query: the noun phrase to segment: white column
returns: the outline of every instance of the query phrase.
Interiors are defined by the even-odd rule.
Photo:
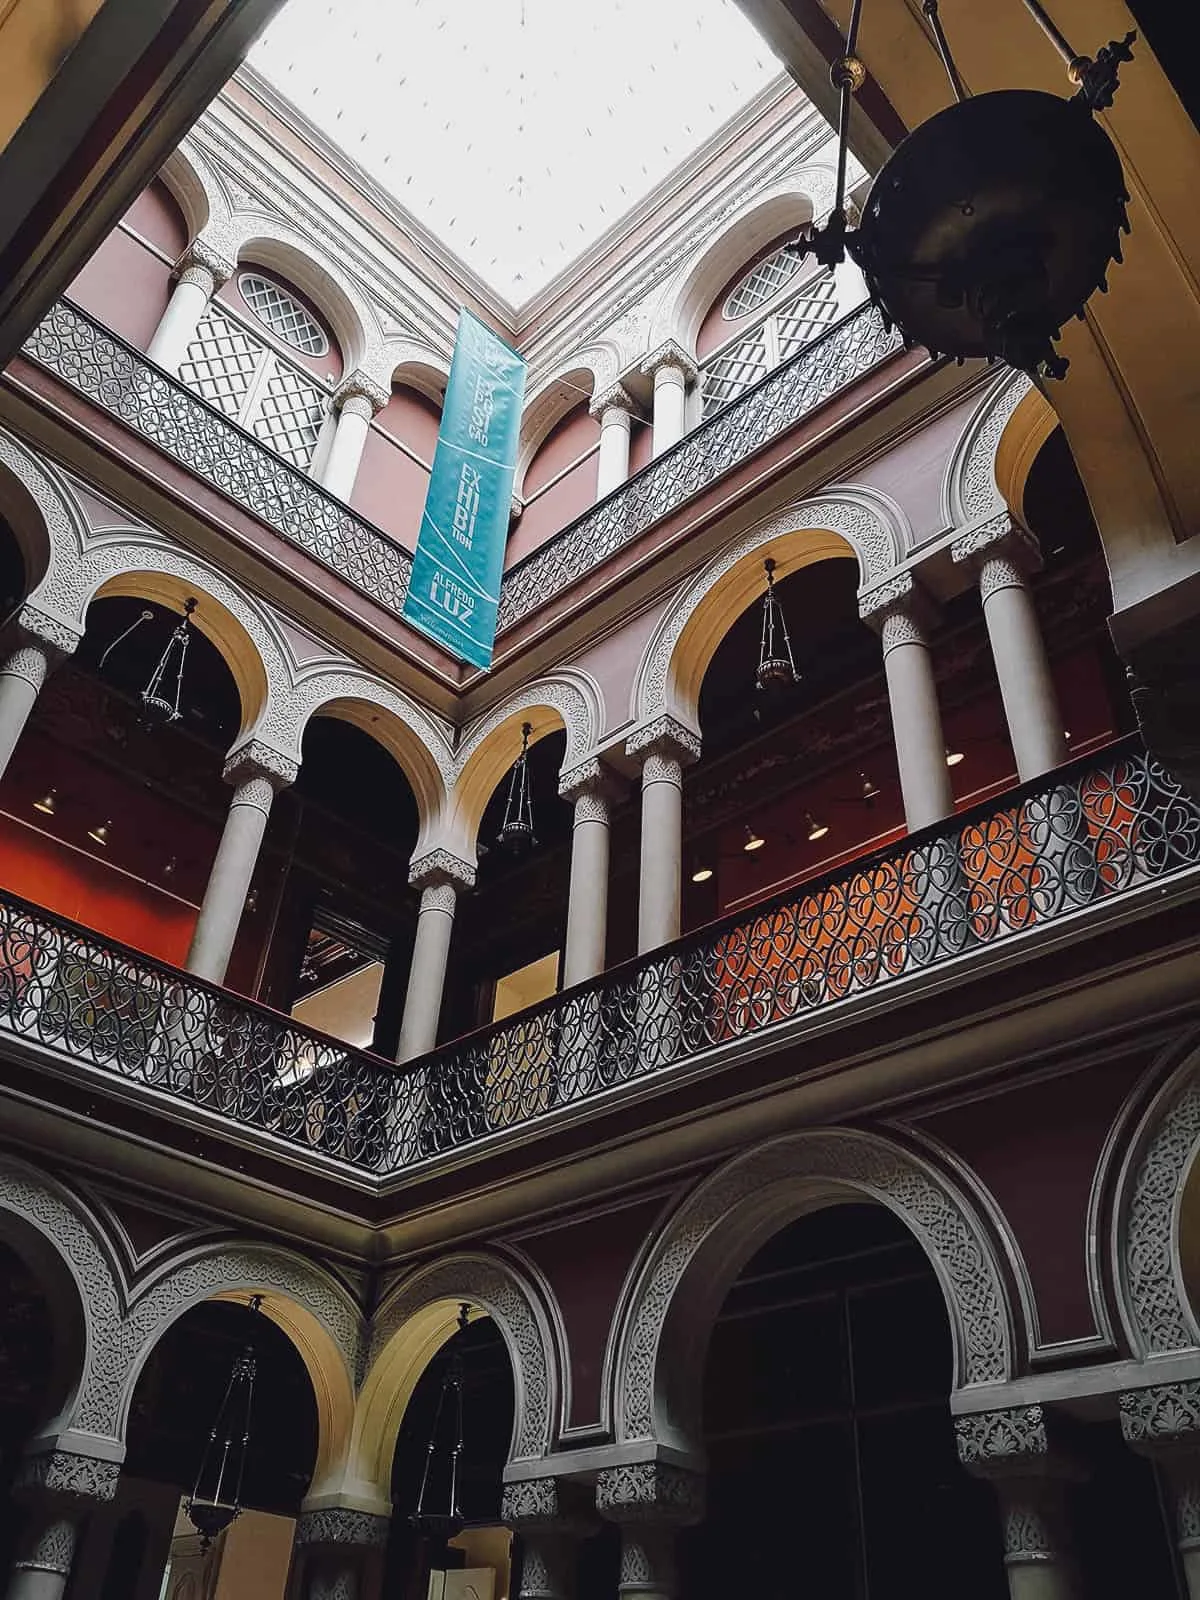
[[[1020,780],[1029,781],[1064,763],[1068,757],[1062,716],[1034,603],[1025,576],[1041,566],[1037,543],[1005,513],[959,537],[952,546],[953,562],[970,566],[978,575],[982,603],[1009,733]]]
[[[390,1527],[390,1515],[335,1505],[303,1509],[297,1521],[293,1544],[292,1570],[287,1592],[297,1600],[357,1600],[376,1591]]]
[[[653,377],[653,422],[652,455],[656,457],[679,441],[688,430],[687,413],[688,386],[698,378],[698,369],[691,357],[674,340],[669,340],[652,353],[641,365],[641,374]]]
[[[621,1525],[622,1545],[618,1590],[619,1600],[674,1600],[678,1587],[675,1558],[675,1546],[679,1529],[703,1516],[704,1482],[698,1473],[650,1461],[623,1467],[601,1469],[597,1477],[596,1501],[599,1514]]]
[[[184,969],[215,984],[223,982],[237,934],[275,793],[295,781],[299,764],[264,745],[254,741],[229,757],[223,775],[235,790],[210,874]]]
[[[1161,1470],[1174,1523],[1174,1534],[1189,1600],[1200,1600],[1200,1430],[1194,1421],[1200,1413],[1200,1381],[1186,1380],[1123,1393],[1117,1398],[1123,1438],[1135,1451],[1149,1458]]]
[[[912,832],[948,817],[954,810],[953,790],[945,760],[946,748],[932,664],[925,633],[925,619],[931,608],[909,573],[903,573],[860,596],[860,616],[880,633],[907,828]]]
[[[504,1486],[500,1520],[520,1537],[522,1550],[521,1583],[514,1600],[574,1600],[577,1542],[594,1529],[594,1525],[569,1498],[573,1492],[581,1498],[582,1485],[561,1484],[554,1478],[521,1480]]]
[[[337,411],[337,423],[321,476],[322,487],[347,502],[351,496],[373,416],[387,404],[390,393],[362,372],[354,372],[344,379],[334,396],[334,404]]]
[[[81,636],[80,631],[69,623],[51,616],[34,606],[26,604],[21,607],[15,620],[7,654],[0,665],[0,778],[4,773],[44,684],[55,666],[74,650]]]
[[[431,851],[411,864],[409,882],[422,889],[421,899],[396,1060],[403,1063],[430,1052],[436,1045],[458,891],[474,884],[474,868],[442,849]]]
[[[599,419],[601,428],[598,458],[597,498],[601,499],[625,482],[629,474],[631,414],[635,403],[618,382],[591,401],[590,414]]]
[[[682,774],[684,766],[699,758],[699,739],[674,718],[666,714],[634,733],[626,743],[626,753],[642,763],[642,795],[638,934],[638,952],[642,955],[676,939],[680,932],[682,856]]]
[[[177,374],[212,297],[220,286],[234,273],[235,265],[204,241],[197,239],[184,253],[175,267],[177,278],[171,298],[148,347],[147,357],[172,376]]]
[[[565,777],[560,786],[560,794],[574,801],[571,867],[563,977],[563,988],[584,982],[604,971],[605,961],[608,903],[610,798],[609,781],[597,759]]]
[[[73,1569],[83,1519],[100,1504],[113,1501],[120,1470],[119,1462],[75,1453],[68,1449],[55,1448],[26,1458],[19,1468],[12,1496],[28,1505],[28,1519],[6,1590],[7,1600],[62,1600]]]

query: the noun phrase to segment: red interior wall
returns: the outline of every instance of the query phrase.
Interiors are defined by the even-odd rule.
[[[631,422],[630,455],[629,471],[631,475],[649,463],[653,454],[653,437],[651,423],[640,418],[633,418]]]
[[[600,423],[590,416],[585,402],[564,417],[546,438],[527,469],[523,488],[524,510],[509,539],[505,566],[512,566],[588,509],[596,500]]]
[[[412,550],[415,546],[440,424],[441,410],[434,402],[412,390],[397,386],[387,406],[379,413],[368,435],[350,501],[354,509]],[[422,459],[417,462],[396,443],[399,439]]]
[[[165,186],[158,179],[141,194],[112,233],[105,240],[68,289],[68,296],[109,328],[141,349],[147,348],[170,298],[172,266],[188,244],[188,232],[183,214]]]

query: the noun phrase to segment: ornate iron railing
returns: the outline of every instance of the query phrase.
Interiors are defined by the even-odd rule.
[[[228,496],[347,582],[399,615],[411,575],[411,554],[214,407],[148,361],[141,353],[67,301],[58,301],[26,341],[22,353],[222,493]],[[862,306],[809,344],[515,566],[502,581],[498,627],[517,623],[901,347],[898,335],[886,331],[873,307]]]
[[[1192,872],[1200,863],[1200,809],[1165,770],[1131,741],[918,835],[737,917],[729,918],[400,1069],[8,896],[0,895],[0,1031],[235,1125],[380,1177],[677,1066],[749,1036],[764,1034],[1022,935],[1031,935],[1099,904]]]

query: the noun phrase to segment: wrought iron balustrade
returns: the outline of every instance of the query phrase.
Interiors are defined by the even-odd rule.
[[[0,1034],[67,1055],[75,1062],[302,1150],[335,1158],[377,1178],[677,1066],[750,1035],[758,1035],[1075,916],[1104,902],[1190,876],[1181,893],[1200,892],[1200,809],[1164,769],[1131,740],[731,918],[398,1069],[241,998],[148,958],[0,892]]]
[[[190,389],[153,365],[136,349],[69,302],[59,300],[25,342],[23,354],[255,516],[376,602],[399,615],[411,575],[411,554]],[[864,304],[810,343],[508,571],[502,583],[498,625],[500,631],[520,621],[900,348],[899,335],[885,330],[874,308]]]

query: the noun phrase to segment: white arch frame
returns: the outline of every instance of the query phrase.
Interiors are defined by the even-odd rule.
[[[220,182],[208,158],[192,139],[185,139],[168,158],[158,175],[170,191],[182,210],[188,227],[190,243],[206,230],[228,221],[228,205]]]
[[[88,518],[68,483],[52,464],[42,460],[7,430],[0,429],[0,513],[11,523],[26,565],[27,586],[25,599],[37,594],[40,607],[62,620],[74,623],[73,579],[89,536]]]
[[[1025,374],[1005,370],[991,382],[954,448],[944,474],[941,495],[941,511],[944,527],[961,529],[1007,509],[996,479],[996,455],[1004,430],[1018,406],[1033,387]]]
[[[804,533],[834,533],[852,548],[858,560],[861,590],[875,584],[895,568],[912,542],[911,529],[899,505],[877,491],[858,486],[835,486],[817,498],[800,500],[778,510],[743,533],[682,584],[649,638],[633,682],[629,712],[636,727],[667,713],[698,734],[698,705],[679,693],[675,680],[676,649],[689,621],[709,594],[739,565],[781,539]]]
[[[1014,1326],[1000,1263],[983,1223],[968,1199],[932,1163],[877,1133],[840,1128],[789,1133],[736,1156],[687,1195],[661,1232],[624,1301],[611,1399],[618,1443],[649,1442],[693,1453],[700,1441],[700,1381],[710,1328],[729,1287],[753,1252],[791,1220],[822,1205],[866,1199],[885,1205],[908,1227],[929,1257],[945,1297],[954,1347],[953,1393],[1005,1383],[1015,1374]]]
[[[592,397],[603,392],[617,380],[618,363],[613,350],[603,344],[594,343],[557,364],[553,371],[542,378],[532,392],[526,395],[521,422],[514,490],[516,496],[523,497],[527,471],[538,452],[560,422],[578,408],[589,404]]]

